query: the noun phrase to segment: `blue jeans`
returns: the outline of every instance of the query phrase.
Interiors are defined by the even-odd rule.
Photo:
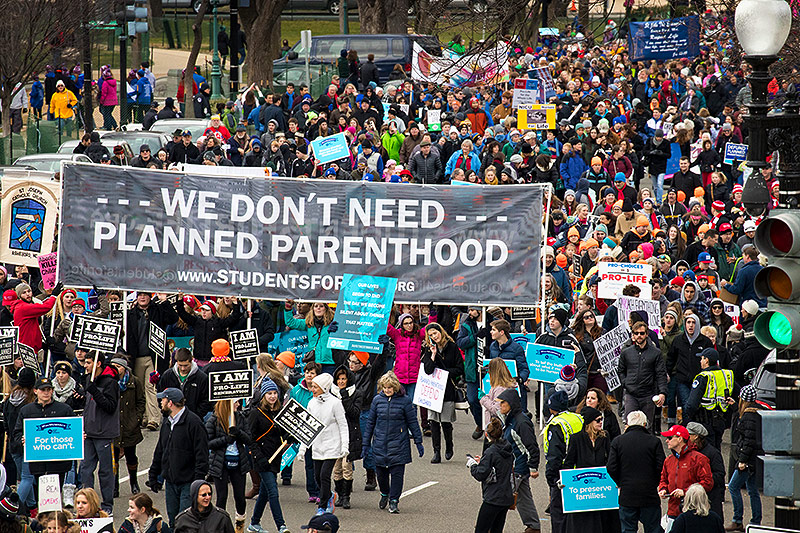
[[[477,427],[482,428],[482,409],[478,399],[478,391],[480,386],[480,382],[467,382],[467,398],[473,418]]]
[[[360,426],[363,442],[366,447],[367,444],[365,438],[365,433],[370,411],[366,410],[360,412],[359,420]],[[366,456],[362,457],[363,461],[363,465],[365,469],[370,470],[375,470],[374,458],[370,445],[368,452]]]
[[[676,397],[677,407],[682,407],[683,421],[684,426],[688,421],[686,413],[687,409],[688,402],[691,391],[691,386],[677,381],[676,388]]]
[[[666,398],[665,402],[667,407],[667,416],[669,420],[675,420],[677,414],[676,391],[677,385],[677,381],[671,380],[668,384]]]
[[[268,471],[260,471],[260,484],[258,497],[254,507],[250,524],[255,525],[259,524],[268,501],[276,527],[279,528],[285,524],[280,505],[278,492],[276,472]]]
[[[756,480],[756,476],[748,470],[742,470],[736,469],[733,474],[730,480],[728,489],[730,493],[733,506],[733,516],[732,521],[738,524],[742,524],[744,511],[743,499],[740,490],[746,486],[750,499],[752,517],[750,523],[756,525],[761,524],[762,516],[762,506]]]
[[[94,476],[95,470],[99,463],[99,471],[98,476],[102,498],[101,505],[102,510],[111,513],[113,509],[113,496],[115,481],[115,477],[113,469],[112,444],[112,439],[86,438],[84,442],[84,458],[80,465],[80,469],[83,476],[83,485],[87,488],[94,488]]]
[[[407,396],[413,400],[416,383],[412,383],[410,384],[402,384],[402,385],[405,390]]]
[[[641,522],[644,527],[644,533],[663,533],[660,524],[661,511],[660,506],[646,507],[631,507],[619,506],[619,513],[622,533],[637,533],[638,529],[638,523]]]
[[[20,481],[17,491],[21,502],[25,503],[28,508],[32,509],[37,507],[37,502],[34,495],[34,478],[30,471],[29,463],[23,462],[23,454],[12,454],[12,457],[15,463]]]
[[[654,196],[658,205],[659,205],[663,202],[665,174],[661,173],[656,176],[652,181],[654,182]],[[651,180],[653,177],[651,174]]]
[[[191,483],[181,484],[175,484],[165,481],[165,497],[168,516],[171,528],[175,528],[175,519],[178,514],[191,506],[191,496],[190,491]]]

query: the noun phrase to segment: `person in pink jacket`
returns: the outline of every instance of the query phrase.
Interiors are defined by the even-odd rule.
[[[118,103],[118,90],[117,83],[110,68],[104,69],[101,74],[102,82],[100,86],[99,102],[100,110],[104,120],[103,129],[110,130],[116,129],[117,123],[113,115],[114,108]]]

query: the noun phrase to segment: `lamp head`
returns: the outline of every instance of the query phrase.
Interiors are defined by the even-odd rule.
[[[740,44],[745,53],[750,56],[776,56],[787,40],[791,28],[792,12],[788,3],[784,0],[743,0],[736,6],[735,17],[735,31]]]
[[[770,194],[765,180],[758,167],[754,167],[752,173],[745,184],[742,195],[742,202],[747,212],[750,216],[757,217],[763,215],[770,200]]]

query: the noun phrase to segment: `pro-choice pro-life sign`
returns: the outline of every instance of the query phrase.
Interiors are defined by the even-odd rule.
[[[23,424],[24,446],[24,462],[83,460],[83,417],[65,417],[63,418],[46,418],[24,419]]]
[[[598,289],[598,297],[606,299],[616,299],[622,296],[622,291],[624,287],[630,284],[637,286],[641,289],[640,298],[645,299],[650,299],[652,295],[652,287],[649,283],[652,273],[652,266],[645,264],[599,262],[598,267],[599,282]]]

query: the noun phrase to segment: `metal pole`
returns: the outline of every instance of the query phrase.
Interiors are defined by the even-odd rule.
[[[127,311],[128,303],[128,291],[124,291],[123,294],[123,339],[123,349],[127,352],[127,331],[128,315]]]
[[[127,44],[126,25],[123,25],[121,29],[122,32],[120,36],[120,77],[119,84],[120,120],[120,126],[127,124],[127,50]]]
[[[229,52],[230,60],[229,76],[230,96],[230,100],[235,100],[239,90],[240,78],[240,71],[239,64],[240,60],[239,55],[240,42],[239,37],[240,28],[238,16],[238,0],[231,0],[230,5],[230,48]]]
[[[218,49],[218,0],[212,0],[213,9],[212,36],[213,49],[211,78],[212,82],[212,90],[211,101],[218,101],[222,99],[221,90],[221,70],[220,59]]]

